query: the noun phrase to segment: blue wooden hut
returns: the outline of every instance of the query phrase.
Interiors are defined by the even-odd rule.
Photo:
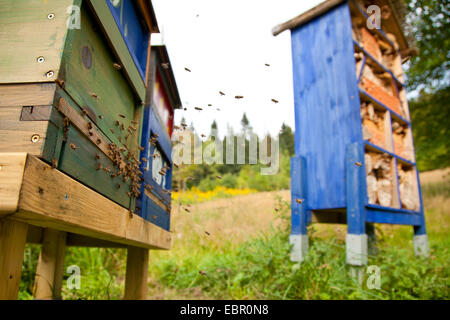
[[[414,43],[404,30],[404,8],[401,1],[376,0],[372,1],[359,1],[329,0],[293,19],[274,28],[274,36],[287,29],[291,29],[295,107],[295,156],[291,161],[292,195],[292,260],[302,262],[308,249],[307,225],[312,222],[347,224],[347,263],[354,265],[363,265],[367,263],[368,238],[367,233],[373,232],[373,223],[408,225],[414,226],[414,245],[417,254],[426,254],[428,242],[418,173],[416,168],[409,113],[402,68],[402,64],[414,50]]]

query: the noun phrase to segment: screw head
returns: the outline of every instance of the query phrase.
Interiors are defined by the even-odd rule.
[[[38,134],[34,134],[33,136],[32,134],[31,141],[31,142],[36,143],[40,141],[40,136]]]
[[[41,64],[41,63],[45,62],[45,58],[42,56],[41,56],[37,58],[37,62]]]
[[[50,70],[52,71],[48,71],[46,74],[47,78],[50,78],[54,76],[54,71]]]
[[[56,14],[50,13],[49,13],[47,17],[50,21],[51,20],[54,19],[55,15]]]

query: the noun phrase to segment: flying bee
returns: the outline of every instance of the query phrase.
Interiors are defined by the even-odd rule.
[[[175,125],[174,124],[174,129],[177,130],[181,130],[181,128]]]
[[[161,65],[165,70],[169,69],[169,63],[161,63]]]
[[[219,91],[219,93],[221,96],[225,96],[225,93],[221,91]]]
[[[207,231],[205,231],[205,234],[208,236],[212,235]]]
[[[111,173],[111,170],[107,168],[104,167],[103,170],[108,173]]]
[[[184,208],[185,211],[189,213],[190,213],[190,210],[188,208]]]
[[[98,98],[98,95],[95,93],[91,93],[91,96],[96,99]]]
[[[138,148],[140,151],[144,151],[146,149],[144,147],[140,146]]]
[[[304,201],[304,199],[296,199],[296,201],[298,204],[302,204]]]
[[[96,160],[100,160],[100,155],[96,155],[95,158]]]
[[[220,180],[222,179],[222,177],[218,175],[218,176],[215,177]]]
[[[201,135],[202,138],[206,138],[206,135],[202,134]]]
[[[57,167],[57,164],[58,162],[56,158],[52,158],[52,167],[55,168]]]
[[[212,104],[208,104],[209,107],[212,107]]]
[[[120,126],[120,122],[117,120],[115,123],[115,124],[118,128]]]
[[[185,67],[185,71],[190,72],[192,71],[188,68],[186,67]]]
[[[126,116],[122,114],[119,114],[119,118],[120,117],[124,119],[126,119]]]
[[[203,276],[207,276],[207,273],[201,270],[200,269],[199,274],[201,274]]]
[[[99,162],[97,165],[96,171],[100,171],[102,168],[102,166]]]
[[[103,120],[103,116],[101,115],[98,116],[100,120]]]
[[[84,109],[83,107],[82,112],[84,115],[88,115],[88,111],[85,107]]]
[[[235,99],[239,99],[237,100],[242,99],[245,97],[243,96],[235,96]]]
[[[143,163],[146,163],[147,161],[148,160],[144,157],[141,158],[143,159],[141,159]]]
[[[359,167],[362,167],[362,163],[360,162],[355,162],[355,165]]]
[[[195,107],[195,110],[202,111],[203,109],[199,107]]]
[[[265,65],[266,67],[270,67],[270,64],[266,63]]]
[[[111,127],[110,130],[113,135],[115,132]]]
[[[122,66],[120,64],[116,63],[114,63],[113,66],[116,70],[121,70],[122,68]]]
[[[70,146],[74,151],[75,149],[76,151],[77,147],[75,144],[71,143]]]
[[[272,99],[270,100],[276,104],[280,103],[279,102],[279,101],[275,99]]]

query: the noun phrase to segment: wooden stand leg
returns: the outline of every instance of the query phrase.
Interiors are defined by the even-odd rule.
[[[22,267],[24,255],[24,251],[27,237],[28,225],[23,223],[7,220],[0,220],[0,300],[14,300],[18,298],[19,287],[21,278]]]
[[[42,248],[39,258],[36,274],[35,283],[35,298],[40,300],[61,299],[61,294],[62,283],[64,268],[64,264],[66,240],[66,233],[50,229],[46,229],[44,233]]]
[[[140,248],[132,247],[128,247],[127,263],[126,278],[125,287],[125,291],[124,300],[146,300],[148,292],[148,286],[147,282],[148,278],[148,268],[149,250]]]

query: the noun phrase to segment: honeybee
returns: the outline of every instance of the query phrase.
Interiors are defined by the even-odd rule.
[[[111,127],[110,130],[113,135],[115,132]]]
[[[122,68],[122,66],[120,64],[116,63],[114,63],[113,66],[116,70],[121,70]]]
[[[195,107],[195,110],[202,111],[203,109],[199,107]]]
[[[207,273],[203,271],[200,270],[199,273],[200,274],[203,276],[207,276]]]
[[[207,231],[205,231],[205,234],[208,236],[212,235]]]
[[[355,162],[355,165],[359,167],[362,167],[362,163],[360,162]]]
[[[220,180],[222,179],[222,177],[218,175],[218,176],[215,177]]]
[[[265,65],[266,67],[270,67],[270,64],[266,63]]]
[[[75,144],[71,143],[70,146],[74,151],[75,149],[76,151],[77,147]]]
[[[185,69],[187,72],[191,72],[191,70],[189,68],[185,67]]]
[[[103,120],[103,116],[101,115],[98,116],[100,120]]]
[[[144,151],[146,149],[144,147],[140,146],[138,148],[140,151]]]
[[[168,70],[166,69],[169,69],[169,63],[161,63],[161,65],[164,69]]]
[[[88,112],[86,108],[84,108],[83,107],[82,112],[84,115],[88,115]]]
[[[279,102],[278,100],[274,99],[270,100],[276,104],[280,103]]]
[[[235,96],[235,99],[239,99],[237,100],[242,99],[245,97],[243,96]]]
[[[119,114],[119,118],[120,117],[124,119],[126,119],[126,116],[122,114]]]
[[[189,213],[190,213],[190,210],[188,208],[184,208],[185,211]]]
[[[304,199],[296,199],[296,201],[298,204],[302,204],[304,201]]]
[[[221,96],[225,96],[225,93],[221,91],[219,91],[219,93]]]
[[[98,95],[95,93],[91,93],[91,96],[96,99],[98,98]]]

